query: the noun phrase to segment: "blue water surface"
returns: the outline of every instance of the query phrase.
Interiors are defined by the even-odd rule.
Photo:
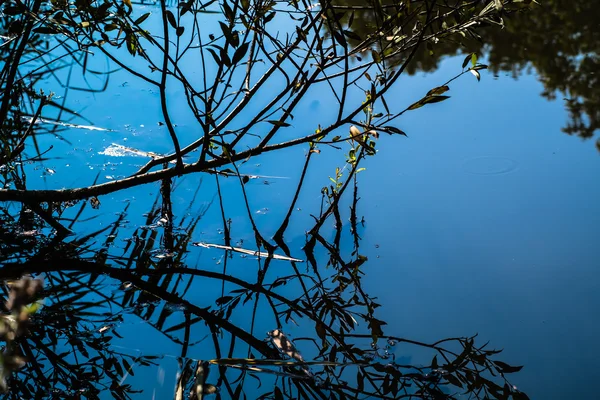
[[[407,133],[408,137],[382,135],[377,144],[378,154],[366,160],[359,175],[359,216],[364,218],[362,253],[370,259],[364,266],[366,290],[378,299],[386,333],[430,342],[441,338],[479,334],[479,340],[504,349],[502,360],[525,367],[512,381],[533,399],[594,398],[600,324],[595,317],[600,306],[600,282],[597,243],[600,232],[600,187],[597,177],[600,166],[600,156],[592,144],[560,132],[568,116],[561,100],[549,101],[539,96],[543,88],[535,71],[516,80],[510,76],[482,71],[481,83],[469,74],[450,84],[449,100],[406,113],[393,124]],[[53,154],[60,156],[44,163],[56,173],[33,172],[30,188],[80,187],[129,175],[148,160],[140,157],[112,157],[100,153],[114,143],[160,154],[174,150],[163,122],[157,90],[122,71],[111,74],[108,89],[102,93],[68,92],[69,100],[96,126],[111,130],[107,132],[71,129],[61,133],[67,141],[58,143],[50,136],[46,140],[54,145]],[[296,186],[308,147],[304,146],[256,157],[239,167],[243,173],[262,176],[245,186],[251,213],[266,238],[274,234],[283,219]],[[116,343],[128,351],[166,355],[160,369],[130,377],[132,383],[156,380],[151,398],[171,397],[180,347],[134,316],[128,316],[119,331],[123,338]],[[214,175],[189,175],[174,180],[173,207],[177,218],[207,210],[191,239],[211,243],[222,243],[222,223],[217,201]],[[293,255],[303,258],[304,234],[321,205],[320,191],[344,160],[338,151],[324,146],[311,167],[285,239]],[[87,209],[82,217],[95,217],[79,225],[78,235],[108,225],[128,203],[126,232],[145,224],[145,216],[159,193],[158,182],[100,197],[100,210]],[[402,77],[386,99],[391,108],[401,110],[461,71],[462,56],[446,58],[436,72]],[[235,178],[221,178],[225,207],[232,222],[232,241],[253,248],[254,238],[239,184]],[[327,94],[311,93],[298,106],[290,129],[311,132],[331,118]],[[168,91],[169,109],[182,143],[189,143],[202,134],[185,107],[183,94],[174,87]],[[186,263],[221,272],[223,251],[190,247]],[[228,273],[250,281],[256,276],[256,260],[236,256],[228,265]],[[187,295],[190,302],[218,296],[222,287],[197,284]],[[201,344],[191,346],[189,356],[204,359],[215,356]],[[259,330],[273,329],[268,317],[257,322]],[[235,315],[234,322],[246,326],[249,316]],[[396,357],[412,357],[398,350]],[[96,59],[99,69],[105,60]]]

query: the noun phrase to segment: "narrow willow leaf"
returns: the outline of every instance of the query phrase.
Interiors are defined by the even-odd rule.
[[[279,127],[287,127],[292,126],[288,123],[277,120],[268,120],[267,122],[271,123],[271,124],[276,126]]]
[[[503,362],[499,361],[493,361],[493,362],[499,370],[503,373],[513,373],[518,372],[524,367],[520,366],[511,366]]]
[[[358,41],[360,41],[362,40],[360,36],[356,33],[352,31],[348,30],[344,30],[344,35],[351,39]]]
[[[221,64],[221,61],[219,57],[216,52],[212,49],[211,48],[207,48],[208,51],[210,52],[217,64],[217,65]]]
[[[405,136],[407,136],[407,134],[403,131],[398,128],[391,126],[384,126],[383,129],[384,129],[390,134],[399,134]]]
[[[372,50],[371,53],[373,59],[375,63],[379,63],[381,62],[381,58],[378,52],[374,50]]]
[[[449,90],[449,87],[446,85],[438,87],[437,87],[430,90],[427,94],[427,96],[439,95],[444,93]]]
[[[246,54],[248,50],[249,46],[249,42],[246,42],[237,48],[233,56],[232,60],[232,64],[235,65],[240,61],[241,61]]]
[[[412,110],[417,109],[427,104],[441,102],[451,97],[449,96],[437,95],[435,96],[427,96],[422,99],[419,101],[411,105],[408,109],[408,110]]]
[[[472,57],[472,54],[468,54],[463,61],[462,68],[464,69],[468,64]]]
[[[451,97],[449,96],[427,96],[424,100],[424,104],[435,103],[437,103],[445,100]]]
[[[150,14],[149,12],[144,14],[137,19],[135,20],[134,24],[138,25],[145,21],[150,15],[151,13]]]
[[[173,13],[169,10],[168,9],[165,13],[168,21],[171,26],[175,29],[177,28],[177,24]]]
[[[347,43],[345,39],[344,35],[340,34],[338,31],[334,30],[333,33],[333,35],[336,41],[339,44],[343,47],[345,48],[347,47]]]

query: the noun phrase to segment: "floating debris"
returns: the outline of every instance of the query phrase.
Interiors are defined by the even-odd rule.
[[[94,131],[113,132],[113,130],[89,125],[80,125],[57,121],[48,120],[43,118],[37,118],[34,124],[46,124],[66,127],[78,129],[84,129]],[[34,119],[31,117],[22,117],[22,120],[31,123]]]
[[[298,262],[304,262],[303,260],[295,258],[275,254],[271,254],[266,252],[262,252],[235,247],[223,245],[205,243],[201,242],[196,242],[191,245],[198,247],[211,248],[215,248],[232,251],[248,255],[251,255],[263,258],[270,258],[278,260]]]
[[[23,231],[18,234],[18,236],[25,237],[30,237],[35,236],[41,233],[36,230],[29,230],[27,231]]]
[[[141,157],[148,157],[153,159],[158,158],[163,156],[153,152],[148,152],[125,146],[113,143],[111,145],[100,152],[98,154],[110,156],[115,157],[124,157],[128,156]]]

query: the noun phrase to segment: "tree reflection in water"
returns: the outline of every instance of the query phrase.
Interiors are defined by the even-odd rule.
[[[526,398],[505,380],[505,374],[520,370],[496,360],[497,351],[477,343],[474,338],[448,338],[435,343],[424,343],[384,334],[385,322],[377,317],[379,304],[364,289],[361,283],[366,258],[361,256],[356,215],[357,195],[350,211],[353,238],[350,249],[341,240],[341,224],[330,242],[317,233],[306,247],[306,257],[313,262],[286,261],[291,256],[284,242],[279,243],[278,257],[256,257],[257,272],[254,280],[244,280],[226,272],[228,262],[234,262],[237,252],[223,249],[223,272],[192,266],[186,254],[194,244],[191,239],[207,207],[195,210],[193,218],[178,218],[170,213],[170,182],[163,182],[163,191],[147,215],[147,225],[136,229],[134,236],[123,241],[120,232],[127,215],[127,206],[110,226],[82,238],[58,240],[30,230],[43,231],[41,220],[12,219],[4,208],[1,277],[6,280],[21,276],[25,272],[43,277],[46,285],[44,306],[33,318],[28,335],[18,341],[23,353],[31,361],[11,377],[8,398],[97,398],[104,391],[110,391],[115,398],[149,398],[155,384],[147,379],[144,387],[130,385],[126,377],[145,374],[160,365],[165,356],[158,348],[153,354],[137,354],[113,345],[125,317],[136,316],[152,327],[156,333],[179,347],[179,370],[174,398],[204,390],[207,394],[219,389],[218,397],[239,398],[244,394],[248,398],[405,398],[451,398],[465,392],[473,397]],[[400,347],[404,355],[425,349],[430,363],[402,365],[394,354]],[[215,284],[224,287],[219,296],[192,301],[194,292]],[[297,324],[308,337],[290,338],[285,332]],[[314,262],[317,252],[324,252],[329,260],[326,269]],[[210,357],[199,361],[188,357],[197,347]],[[252,316],[247,324],[240,325],[235,323],[243,314]],[[336,204],[333,213],[342,218]]]
[[[322,2],[320,10],[307,3],[235,2],[185,2],[176,11],[177,17],[161,2],[162,29],[152,36],[140,26],[150,15],[133,16],[130,2],[48,2],[35,1],[5,7],[1,26],[11,35],[0,49],[4,65],[2,75],[0,175],[2,179],[0,214],[0,279],[11,280],[28,273],[45,280],[44,305],[31,319],[28,332],[16,338],[17,350],[30,361],[10,377],[6,399],[97,398],[151,398],[160,383],[151,378],[171,357],[178,361],[178,374],[173,374],[174,399],[199,398],[215,393],[217,398],[470,398],[527,399],[525,395],[507,381],[506,376],[521,369],[497,360],[499,352],[470,337],[445,339],[429,344],[387,333],[376,299],[363,286],[364,271],[369,262],[361,250],[358,184],[359,162],[374,154],[379,133],[405,134],[389,123],[406,112],[448,99],[446,84],[435,88],[404,110],[390,110],[384,96],[401,73],[434,69],[440,56],[462,51],[482,53],[487,47],[466,38],[477,38],[481,23],[497,26],[505,22],[509,35],[528,14],[515,15],[524,5],[510,0],[487,2],[414,0],[410,2]],[[38,140],[44,132],[59,138],[69,115],[83,118],[66,106],[65,95],[60,102],[39,91],[37,84],[50,76],[71,91],[71,76],[81,71],[103,77],[102,86],[82,88],[87,92],[103,91],[111,74],[89,69],[89,48],[102,53],[121,68],[160,92],[163,120],[175,152],[165,155],[120,147],[150,160],[136,172],[107,183],[87,182],[79,188],[39,190],[26,180],[29,168],[51,156],[52,145],[41,149]],[[239,173],[238,165],[263,153],[303,145],[306,151],[301,175],[286,214],[271,240],[257,228],[244,187],[252,177]],[[300,196],[304,183],[310,163],[323,148],[344,148],[344,161],[321,192],[321,209],[309,223],[302,257],[292,253],[286,235]],[[160,193],[146,215],[146,223],[131,232],[127,222],[128,207],[96,233],[85,229],[86,207],[101,208],[99,197],[152,182],[161,183]],[[172,206],[172,178],[186,174],[201,174],[206,179],[215,179],[218,195],[213,203],[198,207],[194,196],[187,211],[178,216]],[[331,90],[333,122],[308,133],[292,128],[281,134],[292,122],[294,108],[314,90]],[[254,240],[244,246],[232,242],[231,225],[220,184],[227,177],[238,181]],[[182,147],[166,107],[166,82],[181,89],[201,135]],[[127,320],[140,319],[159,338],[178,350],[176,354],[156,350],[139,352],[118,345]],[[223,244],[201,243],[192,241],[209,206],[222,218]],[[179,57],[198,57],[215,67],[204,69],[201,83],[186,78]],[[592,114],[594,97],[567,78],[565,86],[546,86],[567,91],[582,101],[581,112]],[[195,19],[205,13],[219,13],[221,33],[205,35]],[[266,25],[275,19],[298,22],[287,34],[272,35]],[[200,251],[223,253],[220,266],[206,265],[206,257],[192,260]],[[254,96],[266,103],[264,110],[243,113]],[[469,56],[461,74],[487,68]],[[115,57],[127,52],[145,61],[132,66]],[[584,58],[577,67],[565,62],[564,69],[594,69],[594,62]],[[493,29],[490,36],[490,58],[494,62],[496,35]],[[419,361],[407,361],[398,355],[418,355]],[[333,222],[335,229],[325,234],[324,224]],[[60,81],[58,71],[67,71],[68,80]],[[41,111],[52,106],[53,120]],[[503,57],[497,68],[509,68]],[[586,130],[574,122],[574,133]],[[266,85],[272,75],[278,84]],[[254,131],[264,132],[258,142]],[[235,266],[243,262],[243,275]]]
[[[480,30],[478,34],[456,34],[447,40],[431,42],[417,50],[414,61],[405,70],[411,75],[420,71],[430,72],[435,71],[444,57],[465,53],[474,53],[488,57],[490,70],[495,73],[510,72],[516,79],[534,67],[545,90],[540,94],[550,100],[558,99],[565,102],[565,106],[569,113],[569,120],[563,129],[565,133],[587,139],[593,138],[600,126],[600,27],[597,21],[595,3],[582,0],[545,0],[531,8],[526,8],[499,21],[487,23],[488,27]],[[384,18],[372,8],[360,9],[366,2],[359,0],[334,0],[335,5],[355,8],[353,25],[359,37],[365,37],[377,27]],[[461,1],[453,0],[443,5],[437,4],[439,12],[454,8]],[[383,7],[393,7],[394,1],[382,1]],[[600,152],[600,138],[595,143]],[[350,43],[357,44],[357,40],[350,39]],[[498,29],[497,23],[502,23],[502,29]]]

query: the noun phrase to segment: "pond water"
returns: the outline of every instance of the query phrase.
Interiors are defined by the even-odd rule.
[[[301,380],[303,391],[289,398],[336,398],[337,386],[357,387],[362,367],[347,360],[336,381],[327,374],[323,361],[337,361],[320,342],[353,322],[331,310],[357,310],[363,301],[379,304],[373,316],[364,310],[353,313],[357,336],[348,333],[342,343],[369,349],[374,323],[386,321],[373,354],[362,353],[364,360],[410,366],[403,373],[431,374],[432,347],[399,342],[400,337],[430,344],[445,338],[477,336],[476,345],[503,350],[498,359],[524,368],[510,377],[510,383],[533,399],[594,398],[600,324],[596,320],[600,304],[597,243],[600,232],[599,154],[593,141],[562,132],[574,119],[568,98],[589,101],[582,118],[595,135],[593,107],[600,86],[583,88],[563,71],[564,86],[545,59],[564,52],[542,45],[517,59],[502,46],[531,46],[537,37],[533,29],[516,44],[513,33],[536,16],[519,16],[506,32],[489,33],[490,43],[473,49],[490,69],[480,70],[481,81],[469,73],[450,83],[450,99],[405,113],[393,123],[409,137],[383,134],[377,140],[377,154],[361,162],[355,205],[351,189],[340,202],[341,226],[331,218],[322,225],[316,248],[306,250],[307,235],[324,205],[322,191],[345,161],[337,149],[323,145],[313,154],[284,236],[284,245],[274,250],[275,258],[257,257],[257,232],[272,244],[292,202],[309,148],[301,145],[256,156],[235,166],[250,179],[243,185],[236,175],[189,174],[98,196],[99,207],[76,203],[58,219],[75,234],[55,241],[47,227],[36,226],[35,240],[14,227],[23,238],[13,243],[4,232],[1,263],[7,277],[21,264],[45,280],[44,308],[32,321],[33,343],[23,346],[38,366],[20,375],[22,396],[44,386],[44,398],[93,398],[96,394],[88,386],[75,384],[84,377],[97,384],[99,398],[128,398],[112,385],[131,385],[131,399],[177,399],[178,381],[197,382],[196,360],[212,360],[206,381],[218,387],[218,398],[255,398],[270,391],[275,398],[293,393],[290,381]],[[149,160],[148,153],[167,154],[173,151],[157,88],[121,69],[106,75],[76,73],[77,67],[37,83],[84,117],[68,120],[77,126],[38,124],[56,134],[38,135],[36,146],[43,150],[53,146],[47,160],[26,165],[27,189],[62,189],[114,181],[133,174]],[[444,48],[434,55],[422,54],[413,68],[386,95],[389,108],[401,110],[460,73],[468,49]],[[290,127],[277,134],[283,141],[333,122],[331,92],[309,92],[298,104]],[[166,93],[171,118],[183,147],[203,135],[180,89],[171,84]],[[310,365],[291,369],[248,361],[283,354],[283,360],[299,361],[297,353],[281,348],[276,329],[281,329]],[[358,264],[361,289],[337,292],[334,277]],[[568,59],[589,56],[594,63],[584,76],[594,83],[600,66],[595,48],[586,48]],[[158,5],[136,5],[136,13],[153,12],[147,29],[160,28]],[[88,70],[116,69],[103,55],[88,59]],[[284,309],[320,310],[325,327],[298,311],[286,313]],[[243,115],[249,119],[265,105],[258,100]],[[593,23],[580,31],[596,39],[600,31]],[[217,20],[207,18],[203,30],[219,30]],[[19,214],[18,203],[5,203],[6,214]],[[146,70],[145,61],[138,56],[127,64]],[[364,92],[349,92],[348,101],[361,102]],[[395,398],[366,391],[360,398]],[[192,71],[197,60],[187,59],[180,67]],[[101,89],[96,92],[72,90],[86,85]],[[183,162],[195,162],[200,152],[191,152]],[[313,304],[322,300],[333,301],[331,309]],[[169,192],[169,211],[165,210],[165,192]],[[547,13],[535,20],[544,26]],[[267,127],[251,133],[265,135]],[[48,121],[58,115],[48,111]],[[318,286],[322,278],[328,291]]]

